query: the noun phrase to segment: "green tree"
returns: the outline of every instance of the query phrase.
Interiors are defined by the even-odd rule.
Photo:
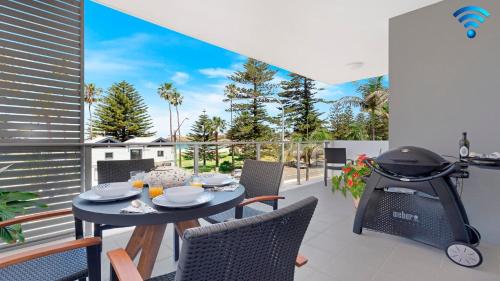
[[[230,127],[234,126],[233,125],[233,100],[237,97],[238,93],[238,89],[235,84],[230,84],[225,86],[224,92],[225,98],[222,100],[225,102],[229,102],[230,104],[230,108],[225,110],[230,112]],[[234,153],[234,145],[231,145],[231,164],[233,168],[235,164]]]
[[[175,92],[171,95],[171,103],[174,107],[176,112],[177,124],[177,128],[178,129],[174,130],[173,136],[174,134],[174,142],[181,141],[181,133],[180,129],[181,126],[179,114],[179,106],[182,105],[183,100],[183,96],[177,91],[173,91]],[[182,150],[179,146],[179,167],[182,167]],[[177,156],[177,147],[178,146],[174,145],[174,154],[176,158]]]
[[[175,137],[173,136],[172,121],[172,112],[171,107],[173,103],[173,97],[177,91],[173,85],[172,83],[164,83],[162,84],[161,84],[157,91],[158,95],[168,103],[169,113],[169,121],[170,141],[173,141]]]
[[[90,84],[85,84],[84,91],[84,102],[88,104],[89,116],[89,139],[92,139],[94,136],[93,128],[92,115],[92,105],[98,101],[99,97],[102,93],[102,89],[97,87],[94,83],[88,83]]]
[[[351,106],[339,103],[333,103],[330,109],[329,118],[332,133],[332,137],[337,140],[347,140],[351,130],[351,125],[355,123],[353,111]]]
[[[245,130],[238,133],[240,140],[251,140],[256,141],[269,139],[272,131],[267,123],[270,119],[265,108],[265,97],[271,95],[275,85],[271,82],[277,71],[270,69],[269,65],[254,59],[249,58],[243,66],[243,70],[237,71],[228,78],[239,85],[235,99],[249,99],[250,103],[241,101],[233,104],[233,111],[239,112],[239,118],[250,118],[250,122],[246,122],[251,126],[249,130]],[[238,130],[237,127],[231,129]]]
[[[152,136],[155,132],[150,132],[152,125],[151,119],[147,111],[147,107],[142,98],[133,85],[125,81],[113,84],[107,91],[107,94],[98,102],[95,113],[94,127],[103,135],[109,135],[121,141],[125,141],[134,137]]]
[[[308,137],[309,133],[317,130],[322,126],[322,122],[320,118],[320,113],[315,108],[315,104],[320,101],[315,96],[321,89],[317,89],[315,80],[293,73],[290,74],[291,79],[286,81],[282,81],[281,84],[282,91],[279,95],[283,100],[286,118],[288,124],[292,124],[293,129],[293,133],[302,135]]]
[[[300,156],[306,164],[306,181],[310,180],[309,179],[309,174],[311,164],[311,160],[314,153],[319,151],[323,149],[323,144],[317,142],[320,142],[331,139],[331,135],[326,128],[319,128],[312,132],[307,136],[302,135],[297,133],[297,134],[292,135],[292,139],[297,142],[308,142],[301,145],[302,149],[302,152]],[[298,162],[297,165],[301,165]]]
[[[209,142],[214,140],[214,136],[213,133],[214,131],[212,122],[204,109],[202,113],[198,118],[192,126],[191,131],[188,135],[188,140],[195,142]],[[204,168],[206,165],[207,159],[212,159],[213,152],[208,145],[201,145],[199,148],[199,154],[202,158]],[[195,149],[191,148],[187,151],[189,156],[194,157],[194,150]]]
[[[226,121],[219,117],[215,116],[216,117],[213,117],[211,121],[213,132],[215,142],[218,142],[219,138],[219,133],[223,133],[226,127]],[[219,167],[219,147],[217,144],[215,147],[215,159],[216,167]]]
[[[367,121],[364,113],[360,112],[356,117],[355,121],[354,122],[350,124],[350,130],[346,137],[347,140],[365,140],[369,139],[369,137],[367,129]]]
[[[357,92],[361,94],[361,97],[350,96],[342,98],[337,101],[341,103],[359,107],[363,112],[367,112],[369,116],[369,123],[371,138],[373,140],[380,139],[384,136],[377,136],[377,127],[379,127],[379,131],[387,131],[387,127],[381,126],[380,123],[383,122],[383,116],[386,115],[387,119],[389,113],[387,105],[389,95],[388,90],[384,85],[383,80],[383,76],[380,76],[371,78],[365,83],[358,85]]]

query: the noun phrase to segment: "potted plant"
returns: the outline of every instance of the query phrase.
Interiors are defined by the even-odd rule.
[[[332,178],[332,192],[340,191],[346,198],[348,192],[350,193],[354,201],[354,204],[357,209],[360,198],[364,191],[366,184],[366,177],[371,173],[371,169],[363,162],[368,158],[365,154],[360,154],[355,161],[351,161],[343,167],[340,175]]]
[[[38,204],[35,199],[39,197],[37,194],[29,192],[13,191],[7,191],[5,192],[0,192],[0,221],[3,221],[11,219],[18,215],[25,214],[26,208],[33,207],[47,207],[45,205]],[[10,244],[18,242],[24,242],[24,236],[21,225],[19,224],[0,228],[0,240]],[[11,166],[0,168],[0,173],[1,173]]]

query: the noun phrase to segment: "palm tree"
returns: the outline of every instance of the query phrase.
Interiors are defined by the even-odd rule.
[[[84,102],[88,104],[89,114],[89,139],[93,139],[93,133],[92,114],[92,105],[96,102],[98,101],[98,97],[102,94],[102,89],[97,87],[94,83],[88,83],[90,84],[85,84],[84,93]]]
[[[181,138],[180,125],[181,127],[178,107],[182,104],[183,100],[183,96],[176,90],[175,90],[171,97],[171,102],[174,107],[175,107],[177,119],[177,127],[176,131],[178,132],[178,140],[177,138],[177,134],[174,133],[174,142],[177,142],[177,140],[181,141]],[[179,146],[179,167],[182,167],[182,150]],[[175,150],[175,155],[177,155],[177,153]]]
[[[172,101],[172,97],[176,91],[176,90],[172,83],[164,83],[162,84],[161,84],[157,91],[159,96],[163,99],[168,102],[169,108],[169,114],[170,134],[170,141],[173,141],[172,120],[172,113],[171,109]]]
[[[230,126],[232,129],[233,125],[233,101],[237,96],[239,91],[236,85],[231,83],[225,87],[224,93],[226,97],[223,101],[225,102],[229,101],[230,103]],[[231,158],[232,166],[233,168],[235,164],[234,157],[234,145],[231,145]]]
[[[388,115],[388,111],[383,108],[387,105],[389,95],[388,90],[383,84],[383,76],[379,76],[377,77],[371,78],[367,81],[368,82],[358,86],[357,92],[361,94],[361,97],[350,96],[339,99],[337,102],[351,106],[355,106],[360,107],[363,112],[368,112],[370,121],[370,128],[372,140],[375,140],[376,136],[376,124],[378,116],[383,116]]]
[[[214,135],[215,139],[215,142],[218,142],[219,132],[222,134],[226,127],[226,121],[219,117],[213,117],[211,121]],[[218,145],[216,145],[215,154],[216,168],[220,167],[219,166],[219,154]]]

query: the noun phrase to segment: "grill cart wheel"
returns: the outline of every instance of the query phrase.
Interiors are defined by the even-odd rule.
[[[473,246],[465,243],[459,242],[452,242],[446,249],[446,254],[449,259],[458,265],[471,268],[479,266],[482,262],[483,258],[479,250],[478,250]]]

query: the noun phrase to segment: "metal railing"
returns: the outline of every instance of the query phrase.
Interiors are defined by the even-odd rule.
[[[193,165],[187,165],[187,169],[192,169],[195,175],[208,170],[201,165],[201,151],[208,148],[213,155],[216,145],[220,149],[236,147],[242,149],[249,149],[253,155],[242,155],[242,153],[227,156],[232,160],[239,158],[241,163],[247,158],[270,161],[280,161],[285,163],[287,176],[284,177],[286,181],[290,182],[290,168],[295,168],[296,183],[301,184],[306,170],[313,168],[318,169],[318,163],[323,161],[323,149],[327,141],[313,142],[272,141],[271,141],[266,142],[172,142],[150,143],[88,143],[82,144],[84,151],[86,179],[92,178],[92,149],[105,148],[122,148],[126,149],[137,148],[148,148],[152,147],[161,148],[172,147],[177,146],[171,151],[175,154],[172,161],[166,161],[178,166],[178,158],[186,156],[177,152],[182,151],[179,147],[189,147],[191,155],[188,160],[184,159],[182,162],[190,161]],[[306,148],[314,151],[310,153],[314,158],[314,163],[313,167],[307,165],[303,148]],[[88,190],[91,186],[93,180],[85,180],[85,190]],[[276,150],[268,152],[264,155],[263,151],[268,150],[273,150],[269,146],[275,146]],[[219,167],[213,167],[215,172]],[[315,173],[314,177],[318,177],[318,173]],[[324,168],[321,164],[320,169]],[[234,169],[239,167],[231,167]]]

